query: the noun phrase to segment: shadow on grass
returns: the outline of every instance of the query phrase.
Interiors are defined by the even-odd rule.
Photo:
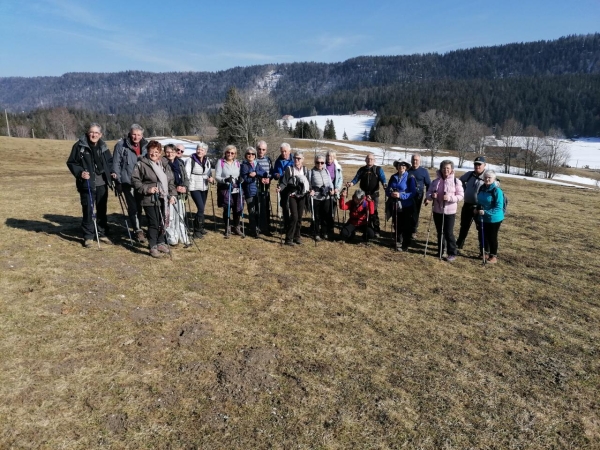
[[[71,216],[52,214],[46,214],[42,217],[47,221],[11,218],[7,218],[5,223],[8,227],[56,236],[64,240],[77,243],[82,245],[83,241],[81,234],[81,218]],[[112,214],[108,216],[108,228],[107,233],[115,245],[120,245],[135,253],[146,253],[145,249],[137,248],[135,242],[132,247],[126,230],[124,224],[119,223],[119,221],[123,222],[122,217],[116,214]]]

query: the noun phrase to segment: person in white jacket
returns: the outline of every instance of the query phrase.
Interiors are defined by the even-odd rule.
[[[197,208],[197,212],[194,221],[194,238],[202,238],[207,232],[204,226],[205,216],[205,207],[210,183],[214,183],[211,164],[209,159],[206,155],[208,149],[208,145],[204,143],[199,143],[196,149],[196,153],[187,159],[185,167],[186,172],[189,183],[189,192]]]

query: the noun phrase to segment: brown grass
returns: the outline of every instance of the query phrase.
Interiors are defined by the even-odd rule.
[[[226,240],[212,232],[198,243],[202,251],[175,249],[173,259],[152,260],[144,248],[127,246],[116,199],[109,199],[109,222],[114,223],[116,245],[84,250],[79,237],[80,208],[73,180],[65,165],[71,142],[0,138],[2,165],[0,169],[0,266],[3,270],[0,285],[0,448],[86,449],[91,448],[302,448],[345,449],[350,448],[497,449],[600,448],[599,387],[599,228],[600,198],[597,192],[506,179],[502,184],[510,197],[510,213],[501,230],[500,264],[481,267],[473,231],[467,242],[465,255],[452,265],[422,255],[422,247],[408,254],[396,254],[386,245],[359,246],[327,242],[293,249],[280,247],[278,238]],[[421,244],[428,224],[426,216],[419,231]]]

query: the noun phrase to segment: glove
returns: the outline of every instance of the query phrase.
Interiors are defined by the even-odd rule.
[[[115,195],[120,196],[123,192],[122,188],[122,184],[117,182],[115,184]]]
[[[225,181],[229,184],[233,184],[234,181],[232,176],[229,176]]]

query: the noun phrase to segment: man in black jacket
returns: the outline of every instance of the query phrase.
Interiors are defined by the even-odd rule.
[[[76,185],[79,193],[83,212],[82,227],[85,247],[91,247],[96,233],[94,221],[94,208],[96,212],[96,223],[98,240],[107,244],[112,243],[105,235],[107,228],[107,207],[108,191],[107,187],[112,189],[113,183],[110,172],[112,167],[112,158],[111,153],[102,139],[101,125],[93,123],[89,126],[87,134],[81,137],[74,145],[67,161],[67,166],[76,179]]]

